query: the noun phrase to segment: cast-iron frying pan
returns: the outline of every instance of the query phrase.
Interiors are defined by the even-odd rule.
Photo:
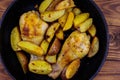
[[[0,51],[3,63],[5,66],[7,70],[11,75],[13,79],[20,80],[52,80],[52,79],[46,76],[34,74],[30,72],[29,72],[25,75],[22,70],[20,66],[20,64],[17,58],[15,53],[12,49],[10,43],[10,37],[11,31],[14,27],[19,25],[19,19],[21,15],[25,12],[29,11],[30,10],[35,10],[34,6],[37,4],[39,5],[43,0],[15,0],[9,7],[6,11],[1,22],[0,37]],[[81,12],[88,12],[90,13],[90,17],[92,17],[94,21],[94,23],[97,29],[97,35],[99,39],[100,43],[100,47],[98,53],[94,57],[90,59],[86,57],[81,61],[81,65],[78,72],[76,74],[71,80],[92,80],[101,68],[106,58],[108,49],[108,30],[106,22],[103,15],[102,14],[100,10],[92,0],[74,0],[76,5],[83,11]],[[61,80],[59,77],[57,80]],[[29,58],[29,55],[28,56]]]

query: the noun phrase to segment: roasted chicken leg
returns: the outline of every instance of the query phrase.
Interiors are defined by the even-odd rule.
[[[44,37],[44,35],[48,27],[48,24],[40,19],[40,17],[38,13],[39,12],[33,11],[29,11],[25,13],[20,17],[20,23],[19,21],[20,26],[21,38],[24,40],[32,42],[38,45],[40,44]]]
[[[90,47],[90,39],[86,33],[80,33],[79,31],[75,31],[70,34],[70,35],[66,40],[63,45],[60,53],[57,60],[57,63],[52,66],[53,67],[53,71],[49,74],[49,77],[53,77],[51,78],[56,79],[60,74],[64,68],[66,66],[72,61],[75,59],[79,58],[80,59],[87,55],[88,52]]]

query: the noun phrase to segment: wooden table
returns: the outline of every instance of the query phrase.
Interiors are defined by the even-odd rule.
[[[95,78],[94,80],[120,80],[120,51],[119,53],[120,49],[120,0],[94,0],[95,2],[103,12],[107,21],[109,30],[109,34],[110,38],[109,43],[110,41],[109,47],[109,51],[106,61],[103,66],[99,73],[98,74]],[[0,62],[0,80],[12,80],[12,78],[10,77],[2,64],[1,59]],[[6,9],[10,4],[13,0],[0,0],[0,19],[1,19],[3,14]]]

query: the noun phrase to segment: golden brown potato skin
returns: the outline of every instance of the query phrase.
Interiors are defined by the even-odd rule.
[[[51,11],[55,10],[55,6],[62,0],[56,0],[52,1],[52,2],[49,6],[46,11]]]
[[[78,30],[81,32],[85,32],[92,26],[93,20],[94,19],[90,18],[88,19],[84,22],[80,24],[79,25]]]
[[[96,55],[97,51],[98,53],[99,47],[99,39],[95,36],[92,41],[90,49],[88,55],[89,58],[94,57],[92,56]]]
[[[77,60],[72,61],[68,66],[66,70],[66,73],[65,74],[67,79],[69,79],[73,77],[78,70],[78,69],[80,66],[80,59],[75,59]]]
[[[28,66],[30,71],[37,74],[44,74],[42,75],[49,74],[52,70],[52,68],[50,64],[43,60],[31,60]]]
[[[14,51],[20,51],[22,49],[16,44],[19,44],[17,43],[21,41],[21,39],[20,34],[18,28],[19,27],[14,27],[12,31],[10,36],[11,46]]]
[[[45,36],[46,36],[46,40],[50,43],[54,36],[56,31],[59,29],[60,24],[57,22],[56,22],[52,24],[48,29]]]
[[[66,22],[68,16],[68,12],[64,12],[66,13],[61,17],[58,19],[58,21],[60,24],[62,28],[63,28]]]
[[[45,54],[47,53],[49,45],[49,42],[47,40],[43,40],[40,45],[40,47],[44,50]]]
[[[45,58],[46,61],[52,64],[56,63],[56,61],[57,55],[46,55]]]
[[[45,11],[54,0],[45,0],[40,4],[39,9],[40,14],[41,13]]]
[[[56,37],[53,43],[48,52],[48,55],[55,55],[59,52],[61,45],[60,40],[57,38]]]
[[[74,18],[74,13],[73,12],[69,12],[68,17],[65,24],[63,28],[63,31],[67,31],[68,30],[72,27]]]
[[[96,35],[96,28],[94,24],[88,29],[89,34],[93,37]]]
[[[18,51],[20,52],[16,52],[17,57],[20,63],[24,73],[26,73],[28,70],[28,59],[22,51]]]
[[[76,29],[79,25],[81,23],[88,19],[90,14],[88,13],[82,13],[78,15],[77,15],[74,20],[74,26]]]
[[[61,76],[62,80],[68,80],[74,76],[78,70],[80,66],[80,59],[76,59],[74,60],[64,68],[61,74]]]
[[[60,29],[62,28],[58,29],[56,33],[56,37],[61,40],[64,40],[64,33],[62,29]]]
[[[50,47],[50,48],[45,58],[47,62],[48,61],[50,63],[56,63],[56,61],[57,55],[61,47],[61,44],[59,39],[57,38],[55,38],[55,39]]]
[[[64,0],[62,1],[55,6],[55,10],[60,10],[70,8],[75,6],[74,2],[72,1],[74,0]]]
[[[57,11],[46,11],[42,13],[41,13],[40,17],[41,15],[41,19],[47,22],[51,22],[55,21],[59,18],[64,15],[65,11],[66,10],[61,10]]]
[[[37,56],[41,56],[45,55],[45,53],[43,49],[37,45],[31,42],[25,41],[20,41],[18,44],[19,47],[24,51],[30,54],[36,55]]]

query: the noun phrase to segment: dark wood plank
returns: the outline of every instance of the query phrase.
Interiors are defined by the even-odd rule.
[[[105,75],[109,74],[107,75],[113,75],[111,74],[116,75],[114,74],[119,75],[120,75],[120,69],[117,67],[120,66],[119,61],[106,61],[104,65],[104,67],[102,67],[101,71],[98,73],[104,75],[105,73]]]
[[[119,60],[120,62],[120,26],[109,26],[109,36],[110,38],[109,43],[110,41],[109,47],[109,51],[108,58],[106,59],[113,60]]]
[[[3,13],[11,3],[13,0],[0,0],[0,20],[1,18],[2,17]]]
[[[93,79],[96,80],[119,80],[120,79],[120,75],[106,75],[102,74],[104,75],[99,74],[99,76],[97,76]]]
[[[119,26],[120,24],[120,0],[94,0],[96,3],[100,8],[103,12],[105,16],[108,23],[108,25],[114,25]]]

